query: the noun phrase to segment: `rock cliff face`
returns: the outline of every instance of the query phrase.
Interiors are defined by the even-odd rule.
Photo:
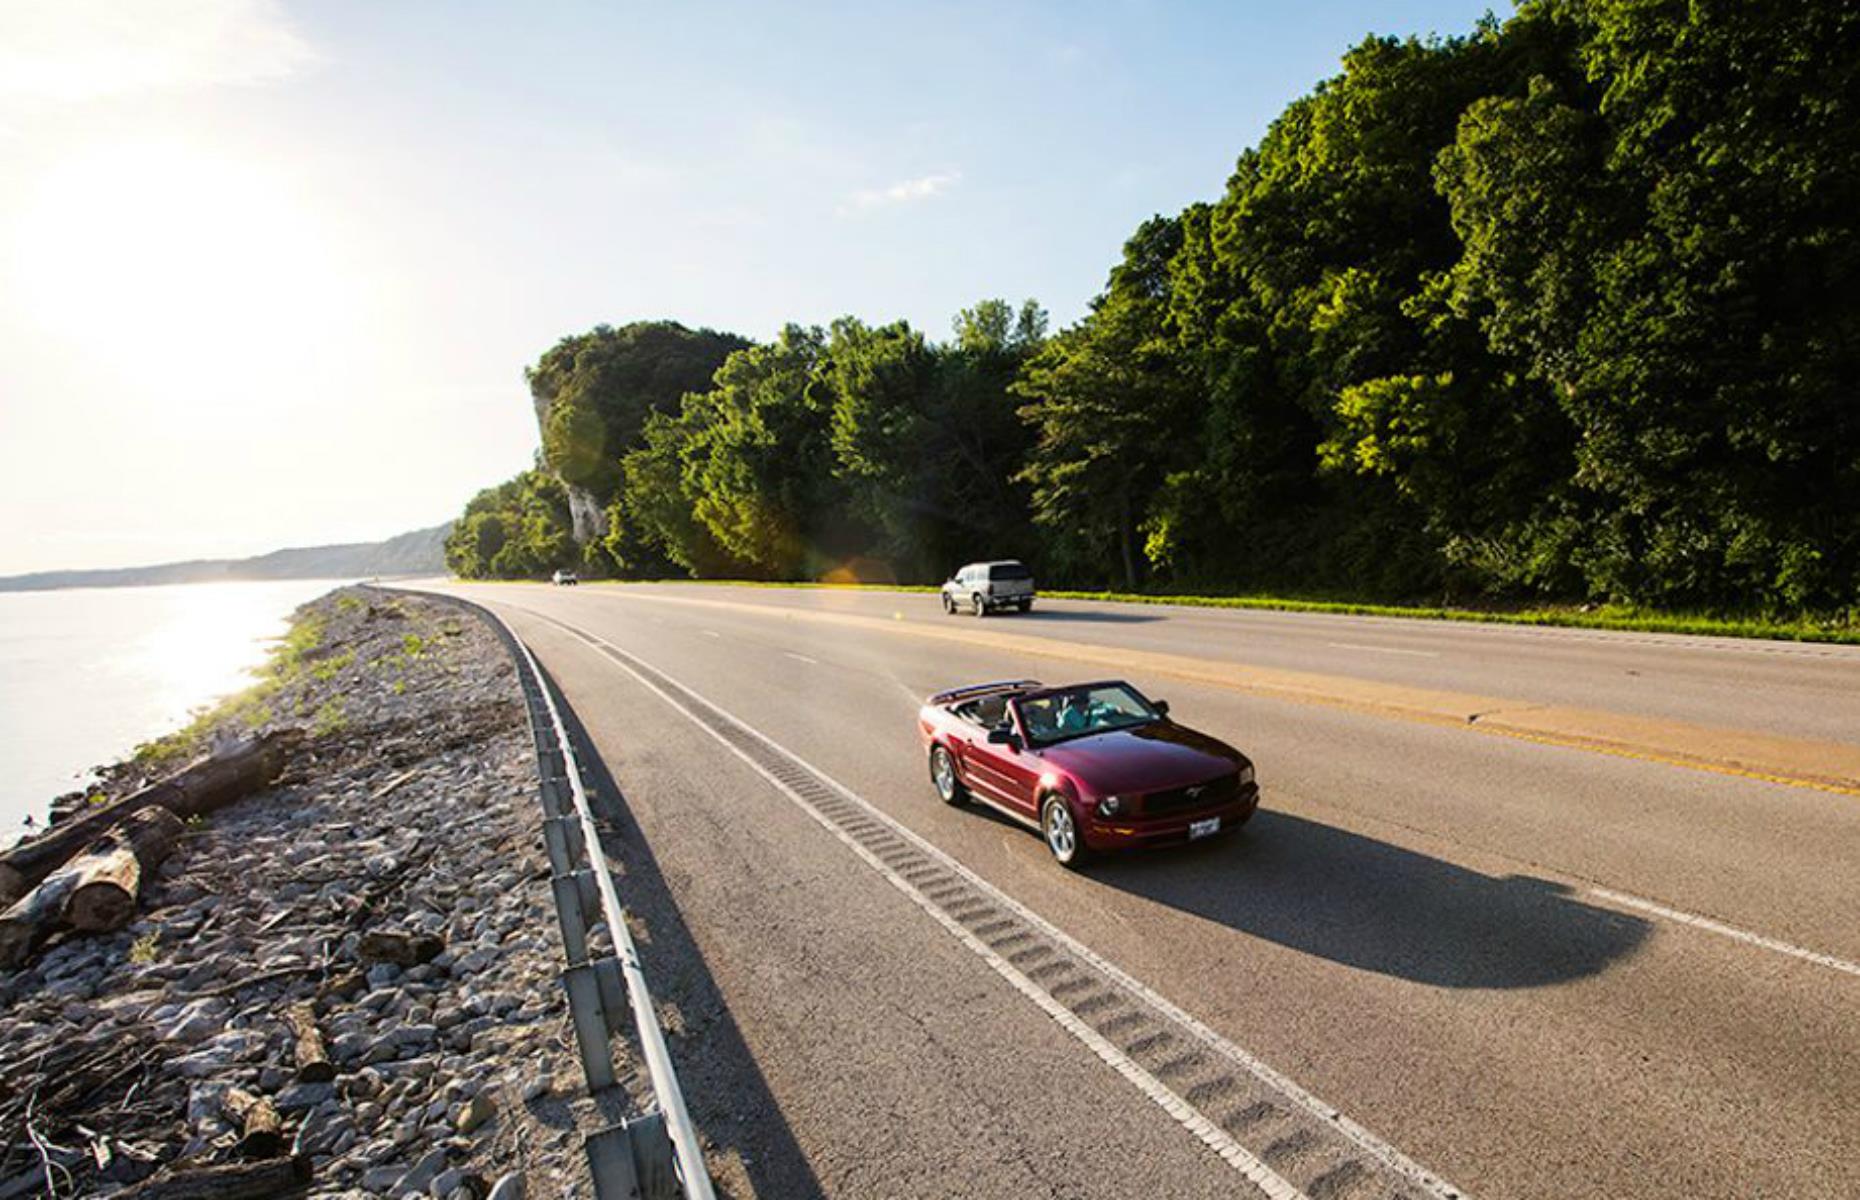
[[[608,519],[605,507],[598,497],[584,488],[561,479],[545,461],[544,468],[561,482],[568,496],[573,537],[577,545],[586,545],[606,536],[609,531]],[[551,399],[533,394],[532,399],[540,439],[547,445],[547,423]]]

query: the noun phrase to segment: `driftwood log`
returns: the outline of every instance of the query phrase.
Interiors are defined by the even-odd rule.
[[[323,1083],[335,1080],[336,1070],[327,1053],[325,1045],[318,1029],[313,1004],[307,1000],[294,1004],[285,1011],[284,1020],[293,1032],[295,1040],[294,1056],[297,1080],[306,1083]]]
[[[292,1157],[159,1173],[133,1188],[119,1194],[119,1200],[249,1200],[290,1193],[300,1189],[310,1181],[313,1167],[309,1156],[300,1154]]]
[[[221,1102],[228,1115],[240,1123],[242,1134],[238,1149],[242,1157],[249,1159],[272,1159],[281,1155],[286,1146],[281,1117],[270,1099],[236,1088],[229,1088],[224,1095]]]
[[[296,730],[285,730],[248,740],[225,754],[204,759],[163,780],[121,800],[99,807],[0,853],[0,905],[13,903],[101,834],[138,811],[159,805],[184,818],[203,816],[270,784],[282,771],[291,749],[303,736]]]
[[[180,819],[163,807],[141,810],[97,840],[0,915],[0,968],[16,968],[25,962],[37,947],[58,931],[74,925],[92,931],[119,928],[133,917],[141,876],[160,864],[173,848],[183,828]]]
[[[163,806],[153,806],[134,814],[53,875],[71,873],[77,879],[65,906],[65,920],[74,928],[88,933],[122,928],[133,919],[142,881],[171,854],[186,827],[179,817]]]

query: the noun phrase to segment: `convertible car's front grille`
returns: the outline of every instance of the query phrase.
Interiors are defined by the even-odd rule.
[[[1151,793],[1143,796],[1142,815],[1157,816],[1188,810],[1208,807],[1233,801],[1238,793],[1238,775],[1231,773],[1203,784]]]

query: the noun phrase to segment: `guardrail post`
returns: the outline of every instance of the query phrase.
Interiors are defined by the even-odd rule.
[[[567,969],[562,976],[568,995],[579,1054],[589,1090],[596,1091],[612,1086],[616,1081],[609,1042],[608,1024],[601,1001],[599,981],[592,967],[584,963]]]
[[[636,1171],[631,1143],[624,1126],[613,1126],[590,1135],[586,1142],[586,1151],[596,1195],[603,1200],[629,1200],[642,1196]]]
[[[634,1167],[642,1197],[646,1200],[673,1200],[684,1195],[675,1167],[674,1151],[663,1112],[656,1109],[622,1124],[631,1149]]]
[[[569,817],[547,817],[544,822],[544,832],[545,842],[555,874],[571,874],[584,859],[585,843],[577,819]]]
[[[607,955],[590,963],[595,972],[603,1007],[605,1011],[607,1027],[610,1033],[623,1033],[628,1026],[629,1007],[626,992],[626,987],[617,958]]]
[[[551,880],[566,959],[571,967],[583,965],[588,959],[586,915],[575,873],[554,875]]]
[[[540,795],[545,818],[563,818],[572,815],[569,811],[570,806],[564,795],[563,779],[544,777],[541,781]]]

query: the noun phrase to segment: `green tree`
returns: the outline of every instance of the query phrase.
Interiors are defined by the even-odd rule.
[[[575,564],[579,555],[572,538],[567,495],[561,482],[538,468],[478,493],[469,503],[448,537],[446,548],[448,567],[463,578],[535,578]]]
[[[1029,360],[1013,390],[1027,402],[1021,411],[1038,438],[1021,478],[1032,487],[1033,518],[1047,533],[1064,569],[1087,577],[1108,575],[1101,565],[1115,560],[1123,586],[1135,588],[1142,579],[1137,541],[1150,498],[1185,456],[1185,434],[1193,429],[1192,381],[1183,369],[1166,321],[1167,263],[1181,245],[1181,222],[1159,216],[1144,224],[1126,246],[1124,258],[1085,320],[1054,338]]]

